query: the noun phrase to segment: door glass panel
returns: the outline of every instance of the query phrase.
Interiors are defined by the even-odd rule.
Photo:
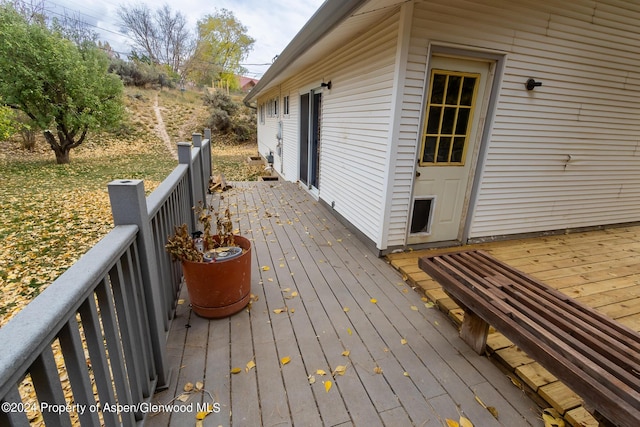
[[[425,122],[422,137],[423,144],[421,149],[420,166],[437,165],[464,165],[466,150],[479,78],[479,74],[439,70],[434,69],[431,73],[429,102],[425,112]]]
[[[456,117],[457,108],[453,107],[444,107],[444,113],[441,128],[439,134],[445,134],[450,135],[453,133],[454,125]]]
[[[439,141],[438,148],[437,162],[440,163],[449,161],[449,158],[452,138],[442,136]]]
[[[453,147],[451,153],[451,162],[453,163],[457,162],[461,162],[464,153],[465,139],[464,137],[454,137]]]
[[[431,96],[431,103],[436,104],[443,104],[443,97],[447,79],[447,76],[443,74],[436,74],[433,76],[433,80]]]
[[[427,126],[427,133],[431,134],[435,134],[439,133],[440,126],[440,122],[442,107],[435,106],[429,110],[429,114]]]
[[[426,137],[425,142],[425,147],[423,153],[422,162],[427,163],[433,163],[435,159],[435,152],[437,144],[437,137]]]
[[[477,78],[473,77],[466,76],[463,83],[460,102],[460,105],[471,106],[473,101],[473,98],[475,90],[475,86]]]
[[[458,135],[466,135],[469,122],[469,118],[471,110],[468,108],[460,108],[458,111],[458,118],[457,118],[455,134]]]
[[[449,82],[447,87],[447,91],[446,104],[453,105],[458,105],[459,95],[462,78],[461,76],[453,75],[449,77]]]

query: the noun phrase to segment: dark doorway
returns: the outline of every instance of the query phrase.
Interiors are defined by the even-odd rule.
[[[299,161],[299,180],[310,188],[319,188],[319,168],[320,146],[321,120],[321,93],[316,93],[312,92],[300,96],[300,138]]]

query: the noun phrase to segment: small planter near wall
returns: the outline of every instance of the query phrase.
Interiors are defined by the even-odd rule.
[[[235,245],[242,248],[242,254],[229,259],[204,262],[182,261],[183,272],[192,308],[197,315],[207,318],[217,318],[226,317],[241,311],[249,303],[251,292],[251,244],[249,240],[241,236],[234,236]],[[212,237],[217,240],[217,235]]]

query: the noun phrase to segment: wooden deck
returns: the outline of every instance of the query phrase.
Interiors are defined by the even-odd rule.
[[[636,331],[640,331],[640,226],[635,226],[561,235],[489,243],[443,250],[484,249],[500,260],[538,279],[577,300],[600,311]],[[581,405],[581,399],[554,377],[498,333],[493,333],[488,342],[493,357],[499,360],[523,382],[552,406],[565,415],[566,420],[573,426],[589,426],[597,424]],[[457,323],[462,321],[462,311],[442,290],[438,284],[418,268],[418,258],[433,250],[408,252],[388,256],[391,262],[406,278],[409,283],[424,290],[429,299],[433,301]]]
[[[476,426],[543,426],[539,406],[524,393],[488,358],[479,356],[459,339],[455,325],[440,311],[425,303],[421,293],[414,291],[386,261],[375,256],[327,210],[294,184],[278,182],[238,184],[224,195],[223,203],[229,203],[240,220],[240,233],[252,239],[254,246],[253,292],[255,299],[251,307],[227,319],[208,321],[191,313],[186,293],[173,322],[169,338],[169,358],[174,368],[170,388],[153,396],[153,404],[176,404],[183,412],[174,407],[148,417],[147,426],[183,426],[196,424],[197,403],[215,402],[220,411],[209,414],[201,424],[205,426],[420,426],[439,427],[447,425],[446,419],[458,421],[463,415]],[[182,392],[189,382],[202,391]],[[498,415],[497,420],[486,407],[494,407]]]

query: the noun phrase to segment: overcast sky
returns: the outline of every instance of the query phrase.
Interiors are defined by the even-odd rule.
[[[197,21],[210,14],[214,14],[217,9],[227,9],[233,12],[236,17],[248,30],[248,34],[256,40],[253,50],[246,61],[245,67],[249,70],[248,76],[259,78],[269,66],[251,64],[270,64],[273,58],[280,53],[325,0],[169,0],[165,1],[137,0],[130,1],[110,0],[44,0],[46,9],[54,14],[66,14],[73,17],[78,16],[100,34],[100,39],[107,42],[124,57],[130,50],[130,40],[121,34],[116,11],[121,5],[128,6],[145,2],[154,11],[166,3],[174,12],[179,11],[188,18],[191,30],[195,31]]]

